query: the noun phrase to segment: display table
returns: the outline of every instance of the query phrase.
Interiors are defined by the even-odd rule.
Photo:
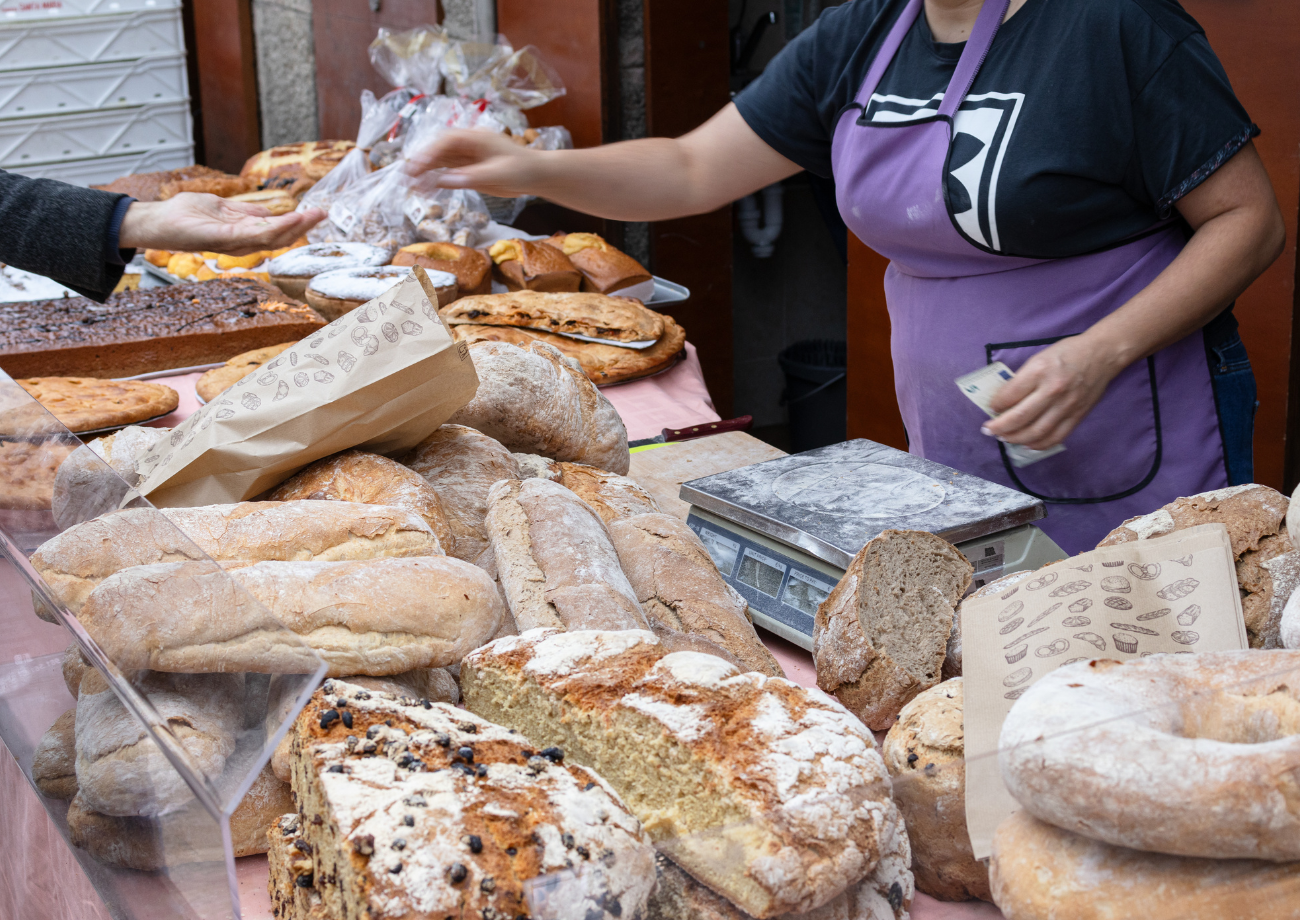
[[[0,864],[0,917],[28,920],[107,920],[111,915],[37,795],[8,751],[0,751],[0,826],[7,829],[13,844]],[[688,344],[686,359],[667,373],[602,390],[623,416],[631,440],[650,438],[665,428],[681,428],[717,419],[694,348]],[[672,492],[679,480],[768,459],[781,453],[743,434],[731,433],[697,443],[693,463],[674,475],[667,461],[676,444],[647,452],[645,462],[634,461],[633,476],[639,464],[655,471],[653,488],[680,506]],[[237,860],[239,896],[244,920],[271,920],[266,857],[256,856]],[[977,902],[945,904],[918,892],[911,913],[916,920],[995,920],[1003,915],[993,905]],[[809,653],[760,629],[760,635],[791,680],[806,687],[816,686],[816,673]],[[27,728],[38,736],[57,714],[75,703],[57,678],[47,683],[38,711],[5,714],[9,719],[32,723]],[[152,424],[172,428],[199,408],[194,389],[199,373],[159,379],[177,390],[181,400],[176,412]],[[65,638],[33,618],[32,629],[51,630],[47,643],[54,653],[66,646]],[[0,591],[25,590],[21,584],[2,584]],[[682,507],[665,507],[665,511],[682,514]]]

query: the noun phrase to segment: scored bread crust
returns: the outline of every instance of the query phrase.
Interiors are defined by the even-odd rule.
[[[477,566],[450,557],[432,556],[406,559],[374,559],[344,562],[172,563],[132,567],[107,578],[87,598],[78,619],[119,667],[196,673],[235,671],[262,673],[304,673],[314,669],[313,651],[325,661],[332,676],[355,674],[381,676],[458,663],[465,653],[489,640],[499,627],[505,610],[492,579]]]
[[[868,875],[891,848],[899,821],[886,771],[869,731],[841,705],[821,692],[753,672],[743,673],[718,657],[688,652],[668,653],[654,635],[642,630],[561,632],[536,630],[498,640],[468,655],[461,668],[462,690],[468,709],[544,743],[561,746],[568,757],[597,771],[620,793],[664,853],[700,881],[759,919],[820,907]]]
[[[993,840],[990,870],[993,897],[1007,920],[1108,920],[1121,917],[1148,920],[1293,920],[1300,897],[1300,876],[1295,863],[1168,856],[1113,846],[1049,825],[1019,810],[999,824]]]
[[[436,536],[441,552],[455,556],[455,537],[449,525],[437,492],[417,473],[405,465],[381,455],[357,449],[350,449],[312,463],[278,486],[265,497],[270,501],[317,500],[353,502],[399,508],[415,514],[425,521]]]
[[[515,291],[510,293],[464,297],[439,312],[449,325],[461,324],[515,326],[581,335],[622,342],[657,341],[664,335],[663,317],[634,299],[608,296],[596,293],[550,293],[538,291]]]
[[[747,611],[747,605],[728,588],[698,537],[680,519],[660,513],[644,513],[608,523],[609,531],[621,564],[650,622],[677,632],[698,635],[719,646],[740,663],[743,670],[759,671],[769,676],[784,677],[783,670],[758,637]]]
[[[403,509],[349,502],[245,502],[234,504],[161,509],[141,508],[113,512],[74,527],[45,542],[31,558],[33,566],[54,593],[75,614],[88,596],[104,579],[130,566],[199,559],[195,549],[217,561],[333,561],[435,555],[441,553],[435,533],[421,518]]]
[[[535,917],[526,900],[531,879],[555,873],[560,889],[533,888],[532,897],[548,899],[537,913],[600,920],[641,917],[653,882],[653,848],[637,820],[602,779],[555,750],[542,751],[524,736],[447,705],[396,698],[332,680],[313,696],[294,724],[293,787],[304,819],[299,826],[312,851],[315,883],[333,917]]]
[[[506,343],[486,342],[468,346],[480,383],[474,399],[455,413],[449,422],[469,426],[495,439],[511,451],[539,454],[555,460],[581,462],[624,476],[631,467],[626,428],[616,409],[587,378],[576,361],[564,357],[558,350],[539,342],[522,348]]]
[[[1098,548],[1159,536],[1207,523],[1221,523],[1227,528],[1234,560],[1250,648],[1277,649],[1282,647],[1279,630],[1282,605],[1273,605],[1273,578],[1267,566],[1268,562],[1295,549],[1285,527],[1289,503],[1286,497],[1270,487],[1251,483],[1180,498],[1148,514],[1130,519],[1102,539]]]
[[[957,549],[937,536],[919,531],[885,530],[861,549],[836,587],[819,608],[814,622],[813,650],[818,686],[838,699],[875,731],[886,730],[894,723],[902,707],[924,689],[939,683],[953,625],[953,613],[971,580],[973,567]]]
[[[582,498],[608,524],[616,520],[647,513],[657,513],[661,510],[652,495],[632,479],[585,464],[568,462],[561,462],[556,464],[560,484]]]
[[[622,569],[605,524],[590,506],[560,484],[541,479],[500,481],[491,488],[486,521],[499,578],[518,630],[542,626],[570,629],[647,629],[646,617]]]
[[[944,901],[992,900],[986,865],[974,858],[965,817],[964,722],[964,683],[959,676],[922,692],[902,709],[897,723],[890,729],[882,747],[883,758],[893,780],[894,797],[905,820],[913,858],[912,866],[918,890]]]
[[[489,546],[485,522],[490,487],[499,480],[517,478],[519,474],[515,461],[508,450],[496,440],[464,425],[444,424],[401,459],[403,463],[421,475],[438,494],[455,538],[452,556],[474,562]]]
[[[43,795],[58,799],[71,799],[77,791],[75,740],[75,725],[76,711],[75,707],[63,713],[43,735],[34,752],[32,767],[32,781]]]

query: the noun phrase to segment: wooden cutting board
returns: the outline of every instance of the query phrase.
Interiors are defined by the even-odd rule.
[[[784,452],[743,432],[728,432],[694,440],[666,444],[636,451],[632,455],[629,476],[654,496],[664,513],[686,520],[690,506],[679,498],[680,486],[684,482],[785,456]]]

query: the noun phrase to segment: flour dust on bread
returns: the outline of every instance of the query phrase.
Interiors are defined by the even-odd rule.
[[[71,799],[77,792],[75,737],[76,708],[63,713],[43,735],[34,752],[31,773],[33,783],[44,796],[57,799]]]
[[[836,587],[819,608],[814,623],[813,651],[819,687],[837,698],[875,730],[885,730],[893,724],[903,706],[923,690],[939,683],[952,632],[954,611],[971,580],[973,567],[957,549],[937,536],[919,531],[886,530],[861,549]]]
[[[475,561],[489,546],[485,522],[490,487],[497,481],[520,477],[517,465],[510,452],[497,440],[465,425],[444,424],[401,459],[404,464],[419,473],[438,495],[455,539],[455,547],[451,554],[466,561]]]
[[[519,472],[518,479],[546,479],[558,483],[576,494],[591,506],[607,524],[619,519],[639,514],[660,512],[660,508],[653,496],[632,479],[581,463],[555,461],[540,455],[524,453],[513,453]]]
[[[557,460],[584,463],[625,476],[630,466],[626,429],[619,414],[582,371],[580,365],[549,346],[536,342],[523,349],[507,343],[485,342],[468,347],[479,379],[479,387],[473,399],[453,415],[449,422],[469,426],[501,442],[510,451],[535,453]]]
[[[732,658],[744,670],[758,671],[773,677],[784,677],[784,672],[759,638],[749,617],[747,605],[723,580],[699,538],[681,520],[658,512],[617,519],[607,525],[621,564],[656,635],[671,645],[675,644],[664,633],[682,633],[703,638],[721,650],[723,657]]]
[[[449,705],[398,699],[339,681],[328,681],[297,718],[292,746],[293,788],[303,819],[298,827],[314,861],[313,877],[331,917],[469,917],[572,916],[592,920],[642,917],[654,881],[653,848],[638,821],[605,781],[558,750]],[[547,884],[534,883],[540,876],[551,876]],[[550,903],[535,911],[541,897]]]
[[[128,426],[113,434],[92,440],[75,450],[60,464],[54,477],[51,506],[55,522],[63,530],[106,512],[117,509],[128,488],[138,485],[141,478],[136,462],[148,449],[165,438],[172,429]]]
[[[1269,487],[1257,484],[1245,484],[1178,499],[1148,514],[1127,520],[1103,539],[1097,547],[1112,546],[1140,539],[1152,538],[1207,523],[1221,523],[1227,528],[1242,599],[1242,609],[1251,648],[1275,649],[1282,647],[1279,632],[1282,605],[1273,604],[1273,577],[1268,567],[1269,561],[1295,550],[1285,526],[1290,502],[1285,496]]]
[[[108,576],[132,566],[211,558],[218,561],[344,561],[376,558],[442,555],[437,536],[422,518],[404,509],[350,502],[297,501],[289,502],[244,502],[235,504],[163,509],[141,508],[116,511],[78,525],[45,542],[32,557],[32,565],[54,593],[75,615],[93,590]]]
[[[462,665],[462,691],[469,710],[565,751],[566,757],[588,766],[604,777],[641,820],[661,851],[698,880],[759,919],[819,908],[869,875],[897,844],[901,829],[887,774],[869,731],[843,706],[821,692],[753,672],[745,673],[718,657],[687,652],[670,654],[652,633],[640,630],[567,632],[532,630],[471,652]]]
[[[487,524],[500,582],[518,630],[543,626],[565,629],[645,629],[648,624],[636,594],[624,573],[604,522],[588,504],[560,484],[542,479],[499,481],[490,491]]]

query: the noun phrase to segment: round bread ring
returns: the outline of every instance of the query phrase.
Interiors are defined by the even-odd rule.
[[[1062,667],[1044,676],[1014,706],[1003,725],[999,746],[1002,777],[1010,793],[1033,815],[1052,824],[1116,846],[1180,856],[1231,859],[1300,860],[1300,652],[1247,650],[1158,656],[1125,662],[1097,660]]]
[[[1300,897],[1300,865],[1250,860],[1202,859],[1163,855],[1110,846],[1039,821],[1022,811],[1001,822],[993,838],[990,877],[993,899],[1007,920],[1112,920],[1119,917],[1147,920],[1293,920]]]
[[[395,255],[391,264],[395,266],[413,266],[418,265],[427,269],[451,273],[457,278],[458,297],[491,293],[492,263],[488,257],[478,250],[448,242],[422,242],[403,247]]]
[[[389,265],[369,267],[340,269],[311,278],[306,290],[306,301],[327,319],[332,321],[374,299],[405,278],[410,272],[409,268]],[[457,287],[454,274],[432,271],[428,276],[434,286],[440,308],[457,299]]]

